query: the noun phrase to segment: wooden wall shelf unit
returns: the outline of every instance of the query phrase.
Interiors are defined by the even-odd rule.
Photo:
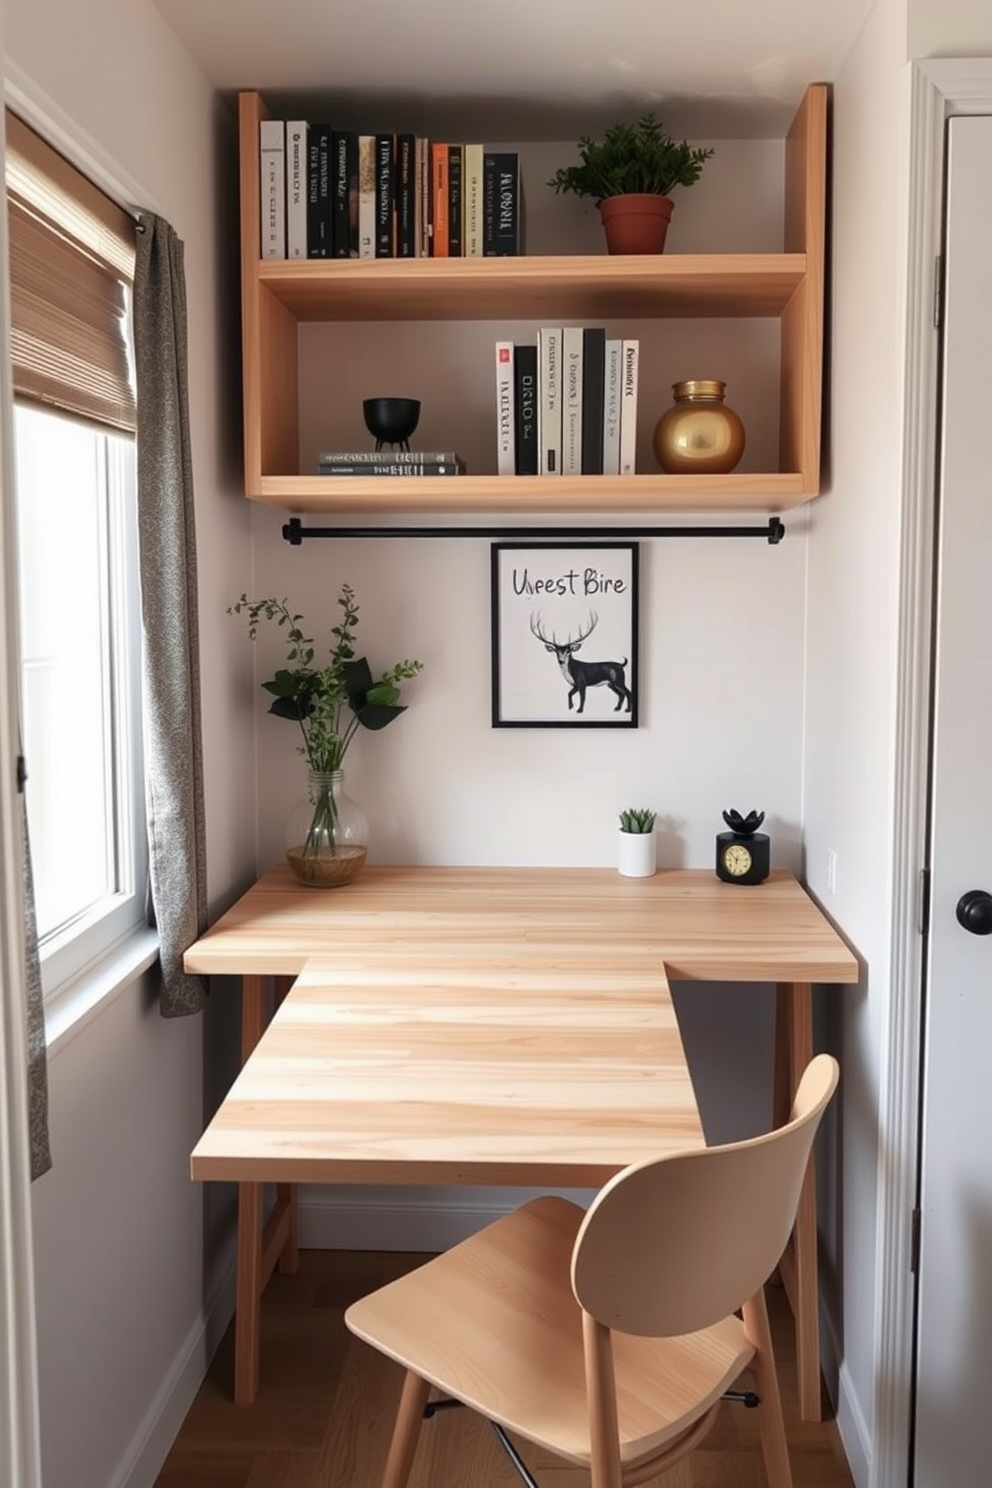
[[[394,514],[490,512],[516,514],[784,511],[810,500],[819,490],[824,270],[827,85],[808,87],[786,140],[784,250],[781,254],[663,255],[655,257],[567,256],[462,259],[273,261],[259,259],[260,188],[258,162],[259,123],[269,114],[259,93],[245,92],[239,97],[244,411],[246,497],[297,514],[335,513]],[[517,477],[333,478],[299,474],[297,326],[306,322],[464,320],[631,318],[662,319],[698,317],[778,317],[781,337],[779,470],[771,472],[687,477],[658,473],[629,476]]]

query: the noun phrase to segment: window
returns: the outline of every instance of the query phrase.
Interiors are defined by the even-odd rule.
[[[141,767],[140,617],[138,590],[133,380],[129,308],[134,226],[130,219],[33,133],[7,113],[7,190],[11,261],[11,308],[24,756],[39,939],[46,998],[60,992],[144,920],[147,864]]]

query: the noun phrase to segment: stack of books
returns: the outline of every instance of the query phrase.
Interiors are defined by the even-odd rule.
[[[483,144],[451,144],[408,133],[363,134],[338,130],[325,123],[268,119],[260,123],[261,257],[274,259],[411,257],[516,256],[522,251],[522,195],[518,153],[493,150]]]
[[[374,451],[335,451],[321,452],[318,457],[318,474],[330,476],[450,476],[465,473],[465,463],[455,452],[390,450]]]
[[[639,340],[608,337],[603,327],[555,327],[539,329],[536,345],[496,341],[497,470],[499,475],[530,474],[573,476],[583,474],[625,475],[635,473]]]

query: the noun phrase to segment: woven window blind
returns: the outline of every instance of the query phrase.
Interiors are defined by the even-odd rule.
[[[6,177],[10,249],[12,366],[15,397],[129,433],[135,430],[134,376],[129,327],[130,293],[134,270],[136,224],[132,218],[15,115],[6,110]]]

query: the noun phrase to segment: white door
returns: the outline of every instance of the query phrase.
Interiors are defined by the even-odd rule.
[[[924,1016],[920,1260],[919,1264],[914,1488],[988,1488],[992,1481],[992,930],[992,117],[962,116],[949,120],[944,340],[944,377],[936,612],[929,962]]]

